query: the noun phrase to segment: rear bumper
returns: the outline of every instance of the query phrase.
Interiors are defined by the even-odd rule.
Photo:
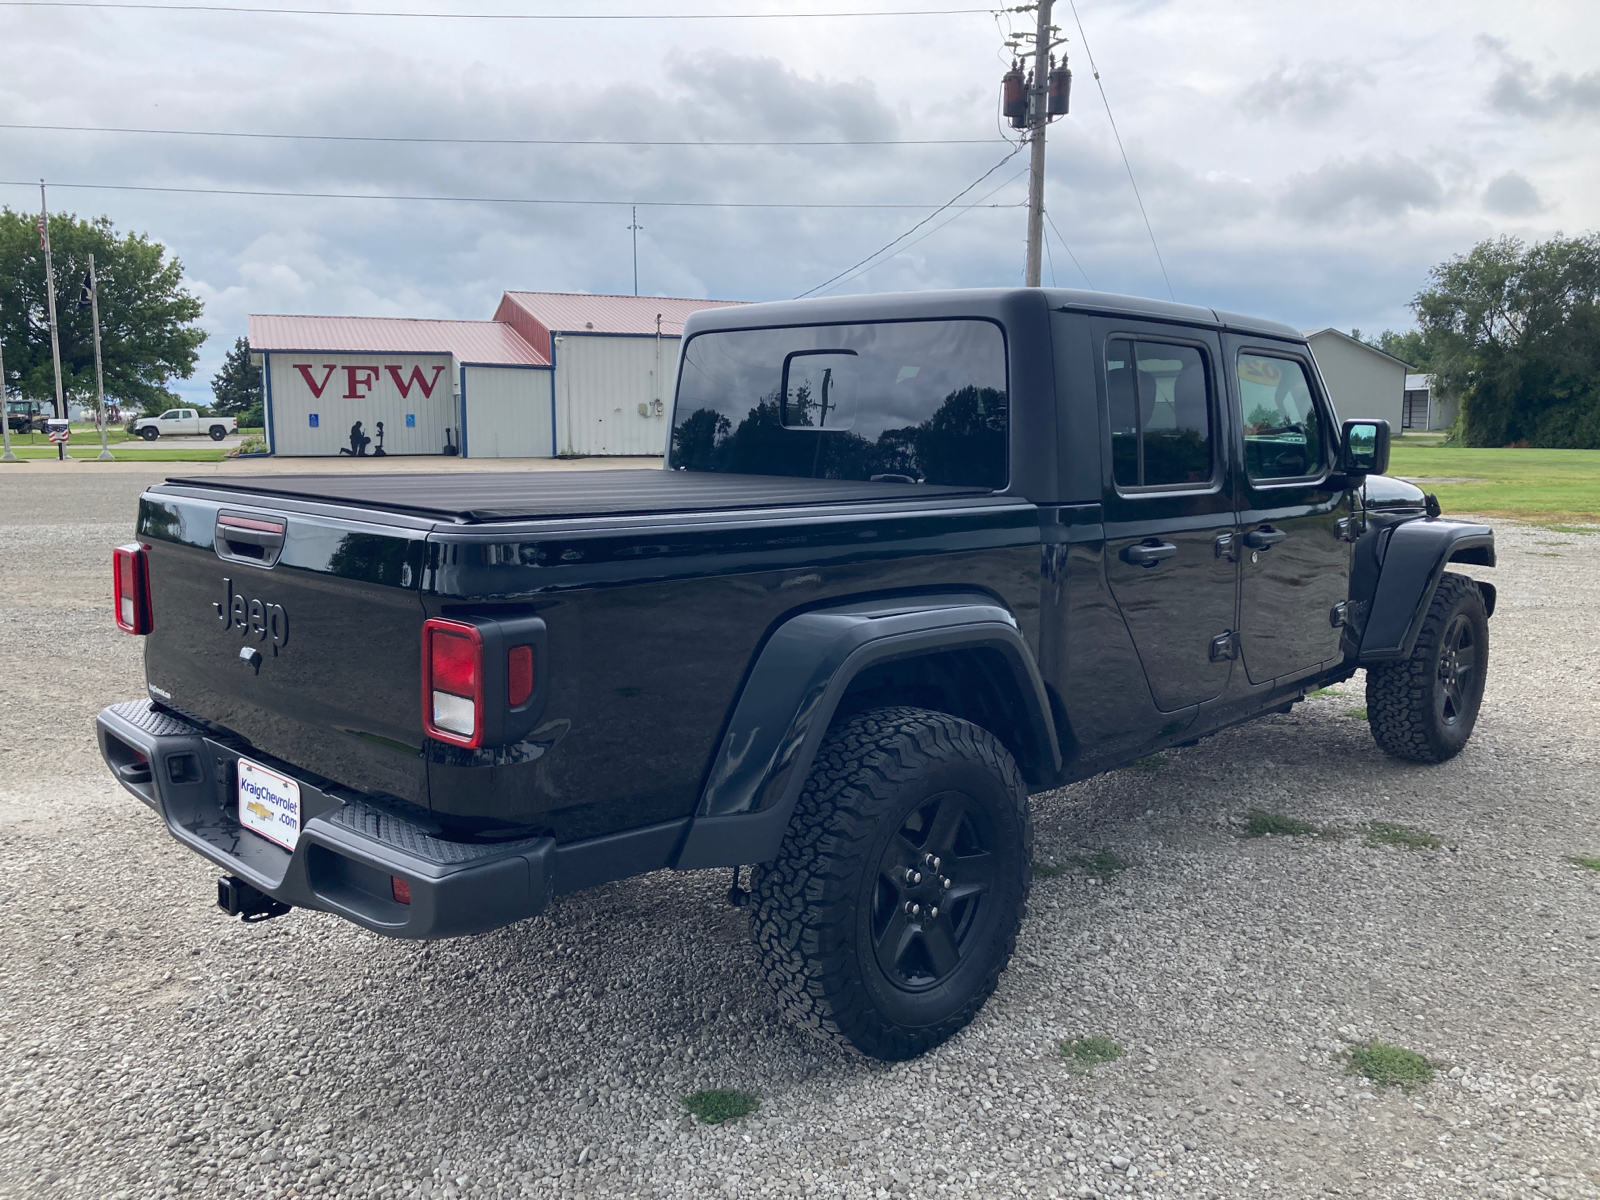
[[[391,807],[318,779],[138,700],[109,706],[97,718],[97,738],[105,761],[121,785],[159,813],[174,837],[221,868],[282,903],[334,913],[375,932],[396,937],[430,939],[484,932],[539,913],[551,899],[556,843],[549,837],[494,844],[447,842]],[[303,826],[293,853],[243,828],[237,820],[236,765],[242,754],[293,777],[300,783]],[[410,904],[393,899],[392,876],[409,883]]]

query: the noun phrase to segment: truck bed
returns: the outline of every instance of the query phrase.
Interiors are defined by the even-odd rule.
[[[603,469],[582,471],[313,474],[167,480],[172,484],[227,492],[365,507],[467,524],[571,516],[621,516],[879,502],[911,502],[990,494],[989,488],[668,471],[660,469],[615,470]]]

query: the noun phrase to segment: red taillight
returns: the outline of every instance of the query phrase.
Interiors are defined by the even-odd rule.
[[[117,627],[125,632],[138,635],[148,634],[153,629],[153,617],[150,599],[148,557],[146,549],[137,543],[115,548],[113,555],[114,583],[114,615]]]
[[[410,882],[398,876],[392,876],[391,881],[393,898],[398,903],[408,906],[411,902]]]
[[[508,653],[507,671],[508,681],[508,702],[511,708],[519,708],[528,702],[534,690],[534,663],[532,645],[513,646]]]
[[[425,731],[431,736],[463,746],[475,747],[481,744],[484,714],[483,691],[483,643],[481,634],[473,626],[451,621],[432,619],[425,622],[423,632],[423,715]]]

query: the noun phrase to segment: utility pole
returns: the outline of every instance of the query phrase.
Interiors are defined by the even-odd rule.
[[[56,416],[62,420],[68,417],[62,381],[59,342],[56,314],[56,300],[48,225],[49,218],[44,179],[41,179],[41,217],[39,226],[45,259],[49,324],[54,370]],[[66,443],[61,441],[58,445],[58,455],[61,460],[66,460]]]
[[[21,462],[14,453],[11,447],[9,410],[0,415],[3,419],[4,455],[0,458],[0,462]],[[3,359],[3,341],[0,341],[0,409],[4,409],[7,397]]]
[[[633,282],[635,296],[639,296],[637,252],[637,232],[642,228],[637,221],[637,208],[635,204],[632,208],[632,222],[629,227],[632,232]]]
[[[1047,105],[1051,59],[1051,13],[1054,0],[1037,0],[1037,27],[1034,39],[1034,71],[1028,98],[1028,116],[1031,129],[1031,155],[1029,184],[1025,287],[1038,287],[1041,282],[1041,261],[1043,237],[1046,130],[1048,122]]]
[[[98,284],[93,253],[89,257],[89,286],[94,334],[97,399],[97,421],[99,425],[102,448],[97,461],[109,461],[113,459],[107,444],[107,426],[105,410],[101,348],[100,320],[98,309]]]

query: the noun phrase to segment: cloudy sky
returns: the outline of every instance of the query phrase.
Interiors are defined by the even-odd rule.
[[[580,20],[495,20],[100,9],[0,4],[0,123],[399,138],[681,141],[934,141],[894,146],[540,146],[218,137],[0,129],[0,203],[35,208],[39,196],[17,180],[170,188],[617,202],[596,204],[365,200],[52,187],[51,205],[149,233],[181,257],[212,336],[188,393],[198,398],[250,311],[488,318],[502,289],[632,292],[628,202],[639,202],[639,282],[642,293],[744,299],[787,298],[820,284],[889,242],[1009,154],[996,117],[1004,21],[984,11],[884,17],[598,20],[597,14],[782,13],[961,7],[963,0],[521,0],[216,0],[222,4],[442,12],[581,14]],[[1157,2],[1077,1],[1176,299],[1276,317],[1303,327],[1401,328],[1430,265],[1501,233],[1533,238],[1600,227],[1600,6],[1567,0],[1538,4]],[[1072,115],[1050,129],[1047,207],[1064,243],[1051,234],[1045,282],[1162,297],[1169,290],[1131,191],[1070,5],[1057,3],[1075,80]],[[1025,153],[967,194],[992,206],[941,215],[837,291],[872,291],[1021,283]],[[928,207],[660,207],[657,201]]]

